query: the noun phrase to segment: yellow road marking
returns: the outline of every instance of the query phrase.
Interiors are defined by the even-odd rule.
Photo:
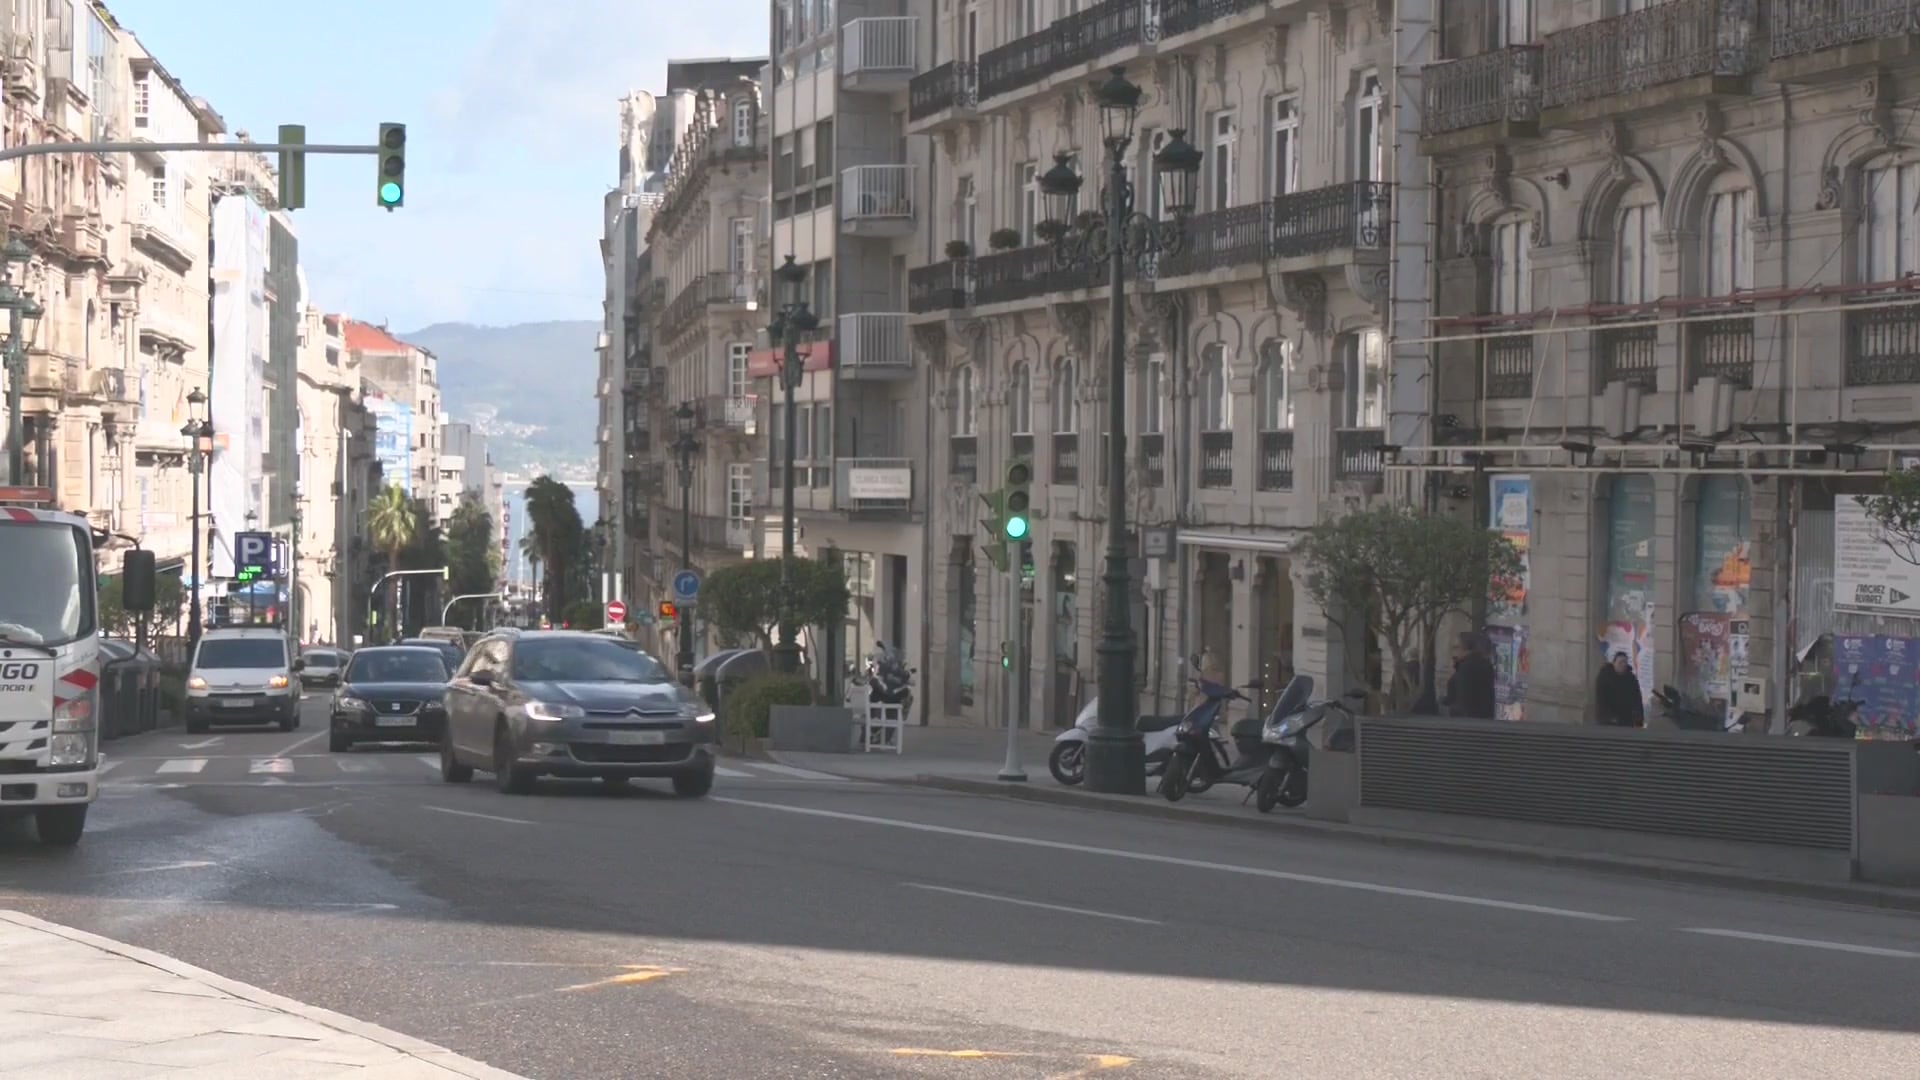
[[[1115,1069],[1125,1068],[1135,1063],[1136,1059],[1119,1055],[1105,1054],[1086,1055],[1090,1060],[1090,1064],[1079,1070],[1049,1078],[1049,1080],[1080,1080],[1095,1073]]]
[[[619,985],[630,985],[650,982],[673,974],[684,973],[685,969],[661,967],[650,965],[622,965],[624,970],[622,974],[595,981],[560,988],[557,992],[575,992]]]
[[[889,1052],[894,1056],[909,1057],[936,1057],[967,1060],[1029,1058],[1048,1056],[1036,1053],[993,1051],[972,1049],[948,1050],[921,1048],[898,1048]],[[1138,1059],[1114,1054],[1075,1055],[1085,1059],[1090,1063],[1077,1070],[1048,1078],[1050,1080],[1080,1080],[1098,1072],[1129,1067]]]

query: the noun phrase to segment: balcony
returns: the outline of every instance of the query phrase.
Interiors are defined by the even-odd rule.
[[[1053,483],[1070,485],[1078,484],[1080,477],[1079,435],[1072,432],[1063,432],[1052,435],[1052,463],[1051,478]]]
[[[856,165],[843,170],[839,189],[841,230],[848,235],[893,237],[911,235],[914,230],[914,202],[916,170],[911,164]]]
[[[1740,316],[1687,324],[1682,328],[1687,350],[1687,374],[1690,385],[1709,375],[1736,387],[1751,387],[1754,367],[1754,322],[1751,316]]]
[[[1864,309],[1847,315],[1845,385],[1853,387],[1920,383],[1920,306]]]
[[[1760,57],[1759,35],[1752,0],[1668,0],[1634,12],[1577,26],[1546,36],[1543,53],[1543,109],[1555,111],[1542,119],[1550,125],[1601,119],[1628,108],[1670,105],[1707,95],[1745,93],[1747,78],[1756,68]],[[1645,94],[1641,101],[1621,103],[1620,96]],[[1664,87],[1665,93],[1646,93]]]
[[[910,314],[921,314],[962,309],[969,305],[973,273],[973,260],[968,258],[936,263],[910,269],[908,276],[908,309]]]
[[[1139,450],[1139,468],[1145,484],[1151,487],[1160,487],[1166,484],[1166,436],[1159,432],[1141,434],[1137,439]]]
[[[1539,45],[1514,45],[1480,55],[1427,66],[1422,72],[1423,114],[1421,135],[1428,138],[1485,127],[1488,139],[1531,137],[1537,134],[1542,97],[1542,51]]]
[[[835,464],[835,509],[851,513],[903,513],[912,510],[913,490],[913,461],[905,458],[853,458],[838,460]]]
[[[981,54],[979,65],[979,96],[982,101],[1038,84],[1058,73],[1084,67],[1110,53],[1142,43],[1147,5],[1137,0],[1106,0],[1057,19],[1046,28]]]
[[[195,246],[186,241],[181,234],[182,225],[163,210],[150,203],[143,203],[130,230],[130,240],[134,246],[178,273],[184,273],[192,268],[196,256]],[[199,251],[204,254],[204,242]]]
[[[1905,56],[1911,44],[1902,40],[1920,32],[1920,5],[1911,0],[1770,0],[1770,55],[1776,62],[1767,74],[1782,81]]]
[[[643,456],[651,452],[652,446],[651,432],[646,427],[630,427],[623,433],[623,450],[628,455],[639,455]]]
[[[967,483],[975,483],[978,478],[978,437],[973,435],[950,436],[949,445],[949,477]]]
[[[55,396],[81,393],[84,385],[84,363],[78,358],[56,356],[42,352],[31,352],[24,387],[25,394]]]
[[[972,62],[948,61],[912,78],[909,83],[909,107],[908,116],[910,125],[937,118],[951,111],[970,111],[976,106],[978,65]],[[924,133],[910,129],[909,134]]]
[[[1389,245],[1393,185],[1378,181],[1354,181],[1277,197],[1270,202],[1269,256],[1282,259],[1322,255],[1339,250],[1384,251]]]
[[[688,526],[691,525],[690,538],[694,548],[727,551],[737,553],[743,550],[744,545],[730,542],[736,538],[730,534],[729,526],[735,524],[722,516],[698,513],[683,515],[676,506],[659,510],[661,530],[659,539],[677,553],[689,538]]]
[[[1336,479],[1361,479],[1381,476],[1383,472],[1385,433],[1383,429],[1368,428],[1364,429],[1339,429],[1335,431],[1333,471]]]
[[[752,305],[757,299],[756,282],[751,274],[725,271],[713,271],[695,278],[684,287],[667,306],[661,321],[662,334],[671,335],[684,330],[708,305]]]
[[[700,399],[697,405],[697,417],[699,426],[705,429],[727,431],[750,435],[756,434],[759,399],[757,395],[741,394],[737,395],[711,395]]]
[[[972,302],[977,305],[1023,301],[1045,296],[1051,293],[1089,288],[1105,280],[1105,267],[1057,267],[1053,247],[1043,244],[995,253],[974,259]]]
[[[1658,328],[1652,325],[1629,324],[1599,328],[1594,331],[1597,389],[1611,382],[1623,382],[1639,386],[1648,394],[1657,390],[1658,362]]]
[[[1273,205],[1270,201],[1193,215],[1182,222],[1184,242],[1179,252],[1159,257],[1156,276],[1163,279],[1260,263],[1264,259],[1269,232],[1269,213]]]
[[[1202,28],[1210,23],[1262,7],[1266,0],[1159,0],[1157,38],[1161,41]],[[1149,21],[1154,17],[1150,6]]]
[[[917,68],[917,16],[893,16],[889,17],[866,17],[849,20],[842,29],[840,52],[842,87],[850,91],[893,93],[907,88]]]
[[[1482,360],[1485,395],[1489,399],[1531,399],[1533,392],[1535,349],[1533,339],[1529,335],[1486,339],[1482,344]]]
[[[906,313],[858,313],[839,316],[836,349],[838,373],[844,378],[896,379],[911,378],[914,372]]]
[[[1258,488],[1262,491],[1287,491],[1292,489],[1294,484],[1294,432],[1290,430],[1271,430],[1259,432],[1259,463]]]
[[[1232,488],[1233,482],[1233,433],[1229,431],[1202,431],[1199,436],[1198,482],[1201,488],[1214,489]]]

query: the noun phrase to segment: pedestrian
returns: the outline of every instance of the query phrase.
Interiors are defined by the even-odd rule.
[[[1493,719],[1495,712],[1495,670],[1481,635],[1467,632],[1458,635],[1455,646],[1453,671],[1448,683],[1445,701],[1450,716],[1458,718]]]
[[[1609,663],[1601,668],[1596,679],[1595,692],[1596,717],[1601,725],[1641,728],[1645,726],[1644,700],[1639,680],[1625,651],[1616,651]]]

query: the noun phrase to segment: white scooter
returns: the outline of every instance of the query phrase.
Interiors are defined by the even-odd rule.
[[[1075,726],[1058,734],[1049,757],[1049,770],[1059,783],[1070,786],[1081,784],[1085,774],[1085,748],[1092,730],[1097,725],[1098,701],[1089,701],[1076,718]],[[1182,716],[1140,716],[1135,728],[1143,734],[1146,752],[1147,776],[1154,777],[1163,772],[1177,745],[1175,729]],[[1214,741],[1224,744],[1224,739],[1216,732]],[[1202,791],[1207,784],[1190,790]]]

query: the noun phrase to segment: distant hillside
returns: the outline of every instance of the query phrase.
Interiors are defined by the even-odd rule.
[[[436,324],[396,336],[436,353],[444,410],[450,419],[470,421],[489,436],[496,463],[514,471],[537,465],[548,471],[591,463],[595,456],[597,358],[595,345],[600,325],[590,321],[555,321],[496,327],[456,323]]]

